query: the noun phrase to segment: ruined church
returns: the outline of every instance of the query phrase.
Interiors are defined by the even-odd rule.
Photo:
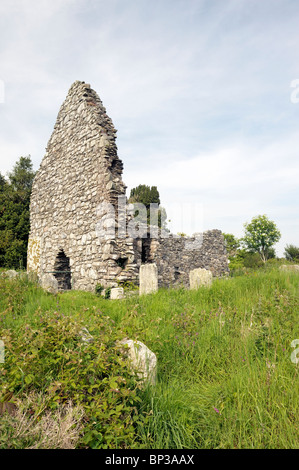
[[[188,286],[190,271],[196,268],[210,269],[215,277],[228,274],[228,262],[223,236],[220,230],[210,230],[202,233],[200,238],[179,237],[169,234],[163,237],[160,229],[155,237],[148,226],[140,235],[133,236],[126,230],[133,216],[128,213],[120,211],[120,201],[126,201],[126,187],[122,180],[123,165],[117,154],[116,130],[96,92],[86,82],[76,81],[70,88],[66,98],[59,111],[53,132],[48,143],[45,154],[33,183],[30,208],[30,232],[28,246],[28,259],[27,270],[36,272],[39,277],[49,272],[57,278],[59,289],[94,290],[99,283],[104,287],[115,287],[129,281],[138,285],[140,265],[146,263],[156,263],[158,271],[159,287]]]

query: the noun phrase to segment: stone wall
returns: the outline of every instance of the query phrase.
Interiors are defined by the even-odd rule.
[[[227,255],[224,240],[221,230],[211,230],[196,235],[196,237],[179,237],[172,235],[156,238],[151,238],[143,239],[142,242],[146,250],[147,262],[156,264],[158,269],[158,277],[159,287],[163,287],[189,286],[189,272],[194,269],[199,268],[204,268],[211,271],[214,277],[226,276],[229,272]]]

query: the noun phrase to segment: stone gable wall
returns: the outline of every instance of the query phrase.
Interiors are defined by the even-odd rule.
[[[117,155],[116,138],[116,131],[98,95],[85,82],[74,82],[60,110],[42,162],[33,184],[30,209],[31,227],[29,244],[31,249],[28,253],[28,270],[38,270],[39,274],[53,271],[58,251],[62,249],[70,261],[73,288],[93,290],[98,281],[108,285],[124,272],[115,261],[120,257],[129,257],[133,245],[131,240],[123,240],[117,245],[110,240],[99,239],[96,228],[104,214],[98,211],[99,205],[104,202],[114,204],[117,212],[117,197],[125,194],[126,188],[122,181],[123,164]],[[133,280],[139,274],[131,256],[126,275]],[[37,245],[40,247],[40,260],[32,259],[32,247]]]

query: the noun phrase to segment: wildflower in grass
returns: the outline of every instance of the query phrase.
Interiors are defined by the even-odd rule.
[[[216,408],[214,406],[214,409],[216,413],[220,413],[220,411]]]

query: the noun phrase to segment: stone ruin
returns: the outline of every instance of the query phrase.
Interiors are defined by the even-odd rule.
[[[141,235],[133,236],[128,227],[134,218],[130,212],[121,210],[120,200],[126,205],[126,187],[122,180],[123,165],[117,154],[116,137],[116,130],[97,93],[86,82],[76,81],[71,87],[66,98],[59,111],[53,132],[47,146],[45,155],[33,183],[30,210],[30,232],[28,246],[28,259],[27,270],[35,272],[40,278],[47,273],[55,276],[60,290],[72,289],[94,291],[97,284],[107,287],[118,287],[128,280],[139,286],[139,269],[142,264],[155,263],[157,267],[159,287],[189,286],[189,272],[197,268],[209,269],[215,277],[228,274],[228,263],[223,234],[218,230],[211,230],[201,234],[200,244],[196,238],[179,237],[169,234],[162,236],[162,230],[157,230],[157,236],[152,237],[149,226]]]

